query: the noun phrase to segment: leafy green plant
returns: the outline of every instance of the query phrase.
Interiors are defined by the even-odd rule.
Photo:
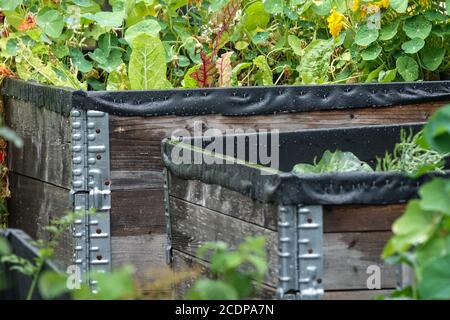
[[[411,130],[408,134],[405,130],[401,130],[400,137],[400,142],[396,144],[392,153],[387,152],[383,158],[377,158],[377,162],[376,171],[391,171],[402,172],[414,176],[418,176],[425,172],[432,171],[442,172],[444,168],[445,158],[449,156],[449,153],[444,153],[433,150],[423,145],[423,131],[413,134]]]
[[[430,299],[450,299],[450,179],[437,178],[422,186],[419,192],[420,199],[410,201],[403,215],[393,223],[393,235],[384,249],[383,256],[389,263],[404,263],[412,267],[414,274],[411,285],[395,293],[393,297],[397,298]],[[430,119],[424,130],[425,143],[438,152],[450,152],[450,104],[437,111]]]
[[[187,299],[200,300],[231,300],[249,298],[254,294],[261,284],[267,271],[266,252],[264,246],[266,240],[262,237],[248,238],[233,251],[225,242],[220,242],[205,243],[199,250],[199,254],[202,258],[212,251],[210,258],[211,264],[210,268],[213,279],[202,278],[196,281],[191,289],[186,296]]]
[[[320,161],[316,163],[316,159],[314,160],[314,164],[296,164],[293,169],[292,172],[297,174],[314,173],[346,172],[353,172],[358,171],[369,172],[373,172],[373,169],[366,163],[358,159],[353,153],[349,152],[343,152],[337,149],[335,152],[331,152],[328,150],[324,152],[324,153]]]

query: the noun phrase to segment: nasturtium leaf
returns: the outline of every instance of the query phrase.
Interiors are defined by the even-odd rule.
[[[295,54],[301,56],[303,52],[302,46],[302,42],[297,36],[293,35],[288,35],[288,43],[289,45],[292,49]]]
[[[130,45],[136,37],[137,36],[141,34],[147,34],[156,37],[158,37],[159,33],[161,30],[161,28],[159,24],[156,20],[150,19],[146,19],[148,20],[143,20],[133,25],[126,30],[124,38]]]
[[[91,13],[83,14],[82,17],[97,22],[100,26],[105,27],[114,28],[119,27],[122,25],[125,15],[124,17],[124,12],[120,11],[114,12],[105,12],[101,11],[94,14]]]
[[[37,25],[41,27],[45,34],[53,38],[58,38],[61,34],[64,27],[64,20],[62,15],[56,10],[49,7],[45,7],[38,12],[37,19]]]
[[[444,299],[450,299],[450,286],[448,285],[450,277],[450,254],[449,254],[436,258],[430,261],[421,269],[419,274],[418,289],[421,299],[427,300]]]
[[[319,1],[311,1],[312,3],[312,8],[315,13],[320,16],[325,16],[329,15],[331,10],[332,10],[333,5],[336,5],[338,1],[337,1],[327,0],[321,0]],[[342,3],[344,1],[339,1],[340,2]],[[339,11],[340,11],[338,7],[337,9]]]
[[[58,44],[51,47],[51,50],[59,60],[69,55],[69,49],[66,45],[62,44]]]
[[[256,74],[257,83],[264,86],[273,85],[273,75],[269,65],[268,64],[266,59],[264,55],[260,55],[253,60],[254,65],[257,67],[258,71]]]
[[[232,86],[238,86],[239,82],[238,81],[238,77],[240,73],[241,72],[246,69],[247,69],[252,66],[252,63],[248,62],[243,62],[245,63],[241,63],[235,66],[232,71],[232,79],[231,77],[232,82]]]
[[[413,54],[416,53],[424,47],[425,43],[425,42],[423,39],[419,38],[415,38],[403,43],[401,47],[405,53],[409,54]]]
[[[269,32],[258,32],[252,37],[252,41],[254,44],[258,44],[262,42],[267,40],[269,38],[270,34]]]
[[[201,279],[195,282],[195,283],[189,291],[186,296],[187,299],[192,300],[235,300],[239,298],[238,293],[235,288],[228,284],[220,280]]]
[[[364,59],[362,60],[369,61],[374,60],[380,55],[382,48],[377,44],[372,44],[372,45],[368,47],[361,51],[361,57]]]
[[[67,278],[65,275],[52,271],[47,270],[43,272],[39,278],[38,287],[39,287],[39,291],[43,297],[43,298],[48,299],[55,299],[63,294],[68,292],[67,282]]]
[[[266,28],[270,20],[270,15],[266,11],[262,2],[258,1],[248,6],[245,10],[242,23],[243,27],[248,31],[252,31],[258,28],[262,28],[262,29]]]
[[[449,185],[449,181],[445,179],[441,178],[436,178],[421,187],[419,191],[419,194],[421,198],[420,204],[423,209],[430,211],[436,211],[444,214],[450,216],[450,190],[447,189]]]
[[[269,13],[272,14],[279,14],[283,13],[284,1],[285,0],[265,0],[264,5],[265,10]]]
[[[424,68],[428,70],[433,71],[437,70],[441,64],[444,58],[445,54],[445,48],[440,48],[428,46],[421,51],[422,57],[422,63]]]
[[[183,55],[179,55],[178,58],[178,66],[182,68],[189,66],[191,62],[190,62],[189,58]]]
[[[0,238],[0,256],[5,255],[9,255],[11,252],[10,246],[9,245],[5,238]]]
[[[450,104],[436,111],[430,118],[425,127],[424,131],[424,135],[427,143],[431,148],[440,152],[446,153],[450,152]]]
[[[373,172],[373,169],[366,163],[358,159],[353,153],[349,152],[343,152],[337,149],[334,153],[328,150],[324,152],[324,153],[320,161],[314,165],[310,164],[301,163],[295,165],[292,171],[297,174],[318,173],[346,172]]]
[[[96,3],[92,0],[71,0],[71,2],[80,7],[91,7],[95,5]]]
[[[396,64],[397,70],[402,77],[405,81],[414,81],[418,79],[419,73],[419,68],[417,62],[412,58],[408,56],[401,56],[396,60]]]
[[[408,0],[390,0],[389,3],[392,9],[393,8],[396,12],[400,13],[404,13],[406,10],[408,6]]]
[[[135,90],[162,89],[166,89],[172,87],[166,77],[166,72],[165,51],[162,43],[159,38],[144,34],[140,34],[134,40],[132,46],[133,50],[130,57],[129,67],[128,69],[130,84],[130,89]]]
[[[380,40],[384,41],[392,39],[397,33],[400,20],[398,19],[396,19],[381,27],[379,39]]]
[[[379,75],[378,76],[378,82],[384,83],[389,82],[391,82],[395,80],[397,74],[397,70],[396,69],[392,69],[390,70],[384,71],[380,71]]]
[[[92,70],[93,66],[92,63],[85,59],[85,58],[82,52],[77,48],[71,48],[70,51],[70,55],[72,59],[72,64],[81,72],[86,73]]]
[[[10,56],[15,56],[18,52],[19,48],[18,44],[17,39],[11,38],[7,40],[6,47],[6,54]]]
[[[408,37],[411,38],[419,38],[426,39],[429,35],[431,31],[432,27],[432,23],[426,19],[423,15],[417,15],[415,16],[410,18],[405,21],[403,26],[403,30]]]
[[[240,51],[246,49],[249,45],[249,43],[245,41],[239,41],[235,43],[235,48]]]
[[[358,29],[356,34],[355,37],[355,43],[361,46],[368,46],[377,40],[379,34],[377,29],[373,28],[368,28],[365,24]]]
[[[23,3],[23,0],[0,0],[0,9],[3,11],[13,11],[19,6]]]
[[[437,10],[433,10],[431,9],[424,12],[424,16],[430,21],[439,21],[443,22],[447,19],[446,15],[443,14]]]

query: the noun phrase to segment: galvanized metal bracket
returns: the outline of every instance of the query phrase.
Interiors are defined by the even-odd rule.
[[[277,292],[278,298],[290,300],[294,299],[303,300],[320,299],[324,296],[323,279],[323,212],[321,206],[293,206],[279,206],[278,234],[279,248],[278,252],[279,262],[279,286]]]
[[[165,221],[166,225],[166,235],[167,235],[165,252],[166,256],[166,263],[169,265],[173,264],[172,263],[172,254],[171,221],[170,208],[169,185],[169,177],[167,168],[164,168],[163,172],[164,182],[163,190],[164,198]]]
[[[111,272],[110,210],[111,206],[110,173],[109,140],[109,127],[108,114],[100,111],[75,109],[71,111],[72,129],[72,143],[73,165],[72,192],[75,212],[80,213],[75,221],[73,228],[74,236],[74,261],[81,269],[82,281],[90,284],[92,289],[95,290],[95,281],[91,275],[96,272]]]

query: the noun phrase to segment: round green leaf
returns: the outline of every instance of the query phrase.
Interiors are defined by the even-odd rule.
[[[240,50],[239,51],[246,49],[249,45],[249,43],[245,41],[240,41],[236,42],[235,46],[236,50]]]
[[[23,0],[0,0],[0,9],[6,11],[14,11],[17,7],[23,3]]]
[[[445,153],[450,152],[450,105],[447,105],[434,113],[429,120],[425,127],[424,134],[427,144],[433,149]]]
[[[425,69],[429,70],[430,71],[434,71],[438,69],[438,68],[441,64],[444,58],[445,54],[445,48],[427,47],[421,51],[422,55],[422,63]]]
[[[399,24],[400,21],[397,19],[381,27],[380,34],[379,39],[383,41],[389,40],[393,38],[397,33],[398,28]]]
[[[46,35],[53,38],[57,38],[61,35],[64,25],[64,21],[62,15],[56,10],[52,9],[48,7],[46,7],[39,11],[37,18],[37,23],[42,29]]]
[[[282,0],[266,0],[264,3],[264,7],[267,12],[271,14],[279,14],[283,13],[284,1]]]
[[[249,31],[252,31],[258,28],[266,28],[270,20],[270,16],[265,10],[263,2],[258,1],[251,4],[251,5],[246,8],[242,23],[244,28]]]
[[[432,23],[426,19],[423,15],[418,15],[413,17],[406,20],[404,24],[403,29],[406,34],[409,38],[416,38],[416,37],[424,39],[428,37],[431,31],[432,27]]]
[[[158,37],[161,30],[161,28],[159,24],[156,20],[150,19],[148,20],[144,20],[137,23],[133,25],[126,30],[124,38],[131,45],[133,41],[138,35],[143,34],[152,35],[150,36]]]
[[[295,54],[301,56],[303,52],[302,46],[302,42],[297,36],[293,35],[288,35],[288,43],[289,45],[292,49]]]
[[[396,66],[398,71],[402,77],[405,81],[414,81],[418,79],[419,70],[418,65],[414,59],[408,56],[400,56],[396,61]]]
[[[450,277],[450,254],[448,254],[437,258],[426,264],[423,269],[420,273],[420,280],[418,284],[419,293],[421,298],[426,300],[435,299],[450,299],[450,286],[448,285]]]
[[[390,2],[389,3],[392,8],[399,13],[403,13],[406,11],[408,4],[408,0],[390,0]]]
[[[378,57],[381,52],[382,48],[377,44],[373,44],[365,49],[361,52],[361,57],[362,55],[363,60],[367,61],[374,60]]]
[[[123,11],[111,12],[105,12],[101,11],[103,12],[98,12],[94,14],[91,13],[83,14],[82,17],[97,22],[100,26],[114,28],[119,27],[122,25],[124,18],[124,13]]]
[[[365,24],[360,28],[359,28],[356,34],[355,39],[355,43],[361,46],[367,46],[377,40],[379,34],[377,29],[372,28],[368,28]]]
[[[425,43],[425,42],[423,39],[419,38],[414,38],[402,44],[401,48],[403,49],[405,53],[412,54],[416,53],[424,47]]]

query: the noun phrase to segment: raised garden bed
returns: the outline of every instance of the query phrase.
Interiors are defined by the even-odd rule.
[[[2,89],[7,124],[25,141],[22,150],[11,147],[9,151],[10,185],[13,197],[9,200],[10,226],[23,229],[33,237],[45,237],[43,228],[51,219],[80,206],[84,208],[95,207],[100,213],[100,225],[92,225],[88,229],[84,220],[77,227],[77,232],[81,237],[66,236],[58,253],[59,258],[65,265],[73,263],[74,250],[81,245],[83,250],[75,255],[86,271],[90,268],[88,261],[93,264],[92,268],[109,268],[128,263],[135,264],[138,279],[143,282],[148,279],[148,271],[159,269],[165,265],[166,238],[163,199],[163,169],[160,152],[160,142],[177,130],[184,129],[192,133],[197,122],[202,130],[213,128],[224,130],[230,128],[278,129],[284,131],[303,129],[381,125],[423,122],[436,110],[450,100],[450,81],[413,83],[242,88],[142,91],[98,92],[76,91],[5,78]],[[389,224],[402,210],[402,206],[393,206],[389,213],[392,219],[382,220],[382,230],[387,230]],[[347,214],[335,214],[333,219],[344,225]],[[97,241],[99,250],[88,254],[85,249]],[[375,237],[379,247],[387,238]],[[87,172],[91,165],[100,171]],[[81,132],[84,140],[76,140]],[[353,223],[364,229],[363,223]],[[81,164],[76,158],[83,155]],[[80,182],[80,169],[83,174]],[[88,150],[86,146],[96,147]]]
[[[312,163],[315,157],[320,157],[327,150],[351,151],[361,160],[374,165],[377,156],[381,157],[399,141],[401,127],[417,131],[422,125],[400,126],[396,125],[286,132],[279,134],[279,172],[261,164],[261,158],[249,162],[249,154],[259,154],[259,146],[268,146],[271,139],[261,140],[261,133],[256,134],[217,136],[213,139],[191,138],[167,139],[162,143],[163,161],[168,170],[167,183],[167,209],[169,238],[172,248],[172,265],[175,270],[181,270],[187,267],[199,266],[207,271],[208,261],[199,257],[196,250],[206,241],[223,241],[237,246],[249,235],[262,235],[266,237],[269,267],[261,297],[315,299],[324,297],[328,299],[364,299],[388,292],[401,284],[401,276],[395,266],[384,264],[381,259],[381,253],[389,237],[392,223],[403,211],[405,202],[417,196],[418,187],[430,178],[428,174],[415,180],[397,172],[360,172],[309,174],[290,173],[296,163]],[[380,267],[380,288],[368,291],[367,281],[371,271],[370,266]],[[212,142],[224,142],[223,150],[234,150],[234,154],[211,151]],[[182,296],[191,283],[187,282],[178,287],[178,295]],[[249,150],[256,145],[255,152],[236,154],[236,150]],[[181,162],[179,156],[193,161]],[[203,159],[199,163],[192,159]],[[230,163],[220,161],[226,158]]]

